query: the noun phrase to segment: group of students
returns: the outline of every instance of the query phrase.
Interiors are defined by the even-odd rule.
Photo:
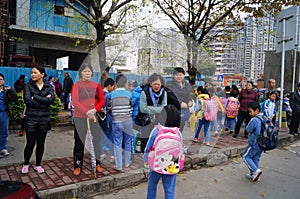
[[[256,91],[252,90],[253,86],[252,82],[247,82],[247,88],[240,93],[237,87],[233,86],[232,88],[226,86],[224,91],[217,90],[217,91],[213,88],[198,87],[196,92],[197,98],[194,108],[196,120],[196,124],[195,133],[193,140],[194,144],[199,142],[198,138],[203,125],[204,127],[204,144],[209,146],[210,136],[210,130],[214,131],[214,136],[218,136],[219,132],[223,131],[223,129],[234,135],[232,137],[237,137],[242,122],[246,117],[246,126],[250,120],[250,116],[247,109],[248,104],[253,101],[257,101],[257,95]],[[264,101],[260,102],[260,110],[266,118],[272,122],[272,124],[275,124],[276,114],[277,110],[276,106],[277,92],[275,91],[270,91]],[[245,133],[245,138],[248,138],[246,131]],[[242,102],[242,108],[241,105],[241,100]]]
[[[174,193],[176,181],[176,175],[182,167],[184,159],[183,152],[182,136],[179,128],[181,123],[181,119],[180,112],[174,103],[168,104],[168,90],[165,86],[164,78],[160,75],[155,73],[150,76],[146,85],[142,85],[134,90],[139,90],[140,94],[134,98],[132,93],[126,87],[127,83],[127,79],[125,75],[121,74],[117,76],[115,82],[112,78],[108,78],[104,81],[103,88],[98,83],[91,81],[93,70],[90,65],[85,65],[79,69],[79,74],[80,80],[74,84],[71,93],[72,99],[71,103],[74,108],[74,126],[75,144],[73,153],[74,155],[74,166],[73,175],[80,175],[82,170],[84,143],[87,132],[87,125],[86,118],[90,119],[90,129],[92,134],[96,160],[96,171],[100,172],[104,171],[100,163],[105,156],[103,150],[104,141],[106,136],[106,144],[110,151],[110,160],[114,160],[115,164],[115,169],[121,171],[125,167],[129,167],[131,163],[133,128],[133,122],[132,115],[145,114],[151,121],[146,125],[140,126],[136,123],[142,135],[138,138],[142,140],[142,153],[146,164],[151,163],[149,166],[149,180],[147,198],[155,198],[157,184],[160,178],[162,178],[165,190],[165,198],[174,198]],[[169,153],[170,148],[165,148],[166,144],[162,146],[162,151],[158,152],[159,158],[149,154],[154,149],[157,144],[156,137],[160,136],[162,129],[167,129],[167,131],[173,131],[177,136],[177,140],[178,146],[176,150]],[[162,169],[156,170],[158,165],[162,165],[166,170]],[[137,113],[132,114],[135,106]],[[176,162],[173,157],[178,157]],[[172,133],[171,139],[174,138]],[[180,165],[178,162],[180,158]]]
[[[96,172],[102,172],[101,160],[106,157],[102,147],[106,145],[110,151],[110,160],[114,161],[116,170],[123,170],[123,167],[129,167],[131,163],[132,141],[134,134],[133,126],[138,126],[141,141],[142,153],[146,164],[149,164],[149,156],[151,161],[171,161],[173,165],[167,165],[167,169],[159,173],[151,164],[150,171],[147,198],[155,198],[156,192],[156,185],[161,177],[163,181],[166,198],[174,198],[174,193],[176,181],[176,174],[180,167],[174,166],[174,154],[165,154],[169,149],[158,153],[164,158],[154,158],[148,154],[157,144],[156,138],[160,135],[161,129],[166,128],[179,136],[180,150],[176,155],[181,154],[176,160],[184,159],[181,153],[184,149],[181,132],[185,123],[190,118],[191,112],[195,111],[198,119],[193,142],[198,142],[198,137],[203,124],[205,140],[204,144],[209,145],[210,139],[209,125],[212,122],[216,136],[218,131],[218,119],[217,112],[224,112],[226,116],[225,123],[232,133],[238,115],[239,101],[237,97],[240,93],[234,89],[227,93],[227,98],[221,100],[213,88],[206,90],[199,88],[197,98],[193,98],[191,87],[184,81],[184,72],[182,68],[175,68],[173,80],[166,83],[161,75],[154,73],[148,79],[147,84],[135,88],[132,92],[126,89],[127,79],[125,75],[119,74],[115,80],[108,78],[104,81],[103,86],[96,82],[92,81],[93,69],[90,65],[84,64],[78,69],[79,81],[73,85],[71,93],[71,106],[74,113],[74,142],[73,155],[74,167],[73,174],[77,176],[82,172],[85,141],[89,128],[93,138],[93,146],[96,160]],[[36,162],[34,170],[40,173],[45,173],[41,164],[47,132],[50,128],[50,106],[54,101],[55,96],[53,88],[48,81],[44,81],[46,76],[45,69],[41,67],[33,67],[31,73],[31,81],[25,85],[24,94],[24,102],[26,106],[26,146],[24,152],[24,162],[21,172],[25,174],[29,172],[30,166],[30,160],[35,144],[36,146]],[[243,157],[251,172],[246,176],[255,181],[259,180],[261,173],[259,169],[259,158],[262,151],[253,140],[249,138],[249,143],[244,153]],[[260,121],[254,117],[260,113],[261,105],[257,102],[247,104],[247,111],[252,119],[245,128],[252,138],[260,133]],[[268,119],[273,120],[276,113],[274,103],[274,95],[270,91],[269,100],[264,101],[263,112]],[[138,114],[143,114],[151,120],[147,125],[139,126],[136,118]]]
[[[248,141],[248,145],[243,154],[243,159],[249,169],[250,173],[245,176],[255,182],[259,180],[262,172],[259,168],[259,162],[263,149],[257,145],[257,138],[261,133],[263,123],[259,117],[261,117],[271,125],[275,125],[276,114],[277,110],[276,106],[277,92],[273,90],[271,90],[266,94],[267,98],[259,103],[257,100],[257,93],[253,89],[253,82],[247,82],[246,88],[240,92],[237,88],[233,87],[232,89],[226,87],[224,93],[219,92],[218,95],[221,97],[217,97],[214,88],[210,88],[206,89],[202,87],[197,88],[197,97],[195,109],[197,120],[193,142],[196,143],[200,141],[198,139],[202,125],[204,125],[204,144],[209,146],[210,136],[210,125],[212,125],[212,130],[215,131],[215,136],[218,136],[218,127],[222,129],[225,124],[225,131],[229,131],[230,133],[234,133],[232,137],[237,137],[237,133],[233,131],[239,130],[242,122],[246,117],[245,137],[248,138],[248,134],[250,134]],[[239,124],[238,129],[236,126],[238,122]],[[218,113],[222,116],[218,118]]]

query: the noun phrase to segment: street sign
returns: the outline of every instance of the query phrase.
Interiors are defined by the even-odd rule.
[[[217,80],[219,82],[223,82],[224,78],[224,75],[222,74],[220,75],[218,75]]]

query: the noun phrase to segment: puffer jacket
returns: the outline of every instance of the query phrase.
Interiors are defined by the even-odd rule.
[[[50,83],[46,81],[45,81],[43,86],[41,90],[37,87],[36,82],[32,81],[29,82],[29,83],[25,85],[23,97],[24,98],[24,102],[26,105],[26,109],[25,116],[26,114],[26,119],[31,120],[44,122],[42,121],[50,121],[50,105],[54,103],[55,97],[54,90]],[[45,97],[50,94],[52,96],[49,98]]]

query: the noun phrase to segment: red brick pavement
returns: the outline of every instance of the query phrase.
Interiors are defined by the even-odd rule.
[[[45,174],[39,174],[35,172],[31,166],[28,174],[24,174],[20,173],[22,165],[20,164],[0,167],[0,180],[8,180],[19,181],[30,184],[36,191],[44,190],[75,183],[94,179],[92,169],[90,163],[89,155],[85,154],[84,162],[82,172],[80,176],[75,176],[72,174],[73,166],[73,161],[72,157],[61,158],[57,159],[47,160],[43,161],[42,164],[45,170]],[[232,134],[227,133],[223,133],[218,137],[211,137],[211,146],[214,148],[219,149],[237,146],[247,145],[247,139],[244,138],[242,133],[236,138],[232,138]],[[97,173],[97,177],[100,178],[112,174],[117,174],[121,172],[114,170],[114,164],[107,160],[102,161],[102,165],[104,169],[102,173]],[[124,172],[131,171],[139,168],[143,168],[143,161],[140,155],[138,153],[132,157],[132,163],[129,168],[124,168]],[[185,140],[185,144],[189,147],[189,152],[193,154],[198,152],[198,147],[192,147],[195,146],[202,146],[202,142],[196,143],[192,143],[192,140]],[[279,136],[284,136],[288,134],[288,129],[281,129]]]
[[[22,165],[13,165],[0,167],[0,180],[6,180],[19,181],[30,184],[36,191],[44,190],[66,185],[73,184],[78,182],[90,180],[94,179],[93,171],[90,164],[90,160],[88,154],[85,154],[84,162],[81,174],[79,176],[75,176],[72,174],[73,168],[73,161],[72,157],[63,158],[48,160],[42,162],[43,168],[45,169],[45,173],[41,174],[36,173],[31,166],[28,174],[24,174],[20,173]],[[108,161],[102,161],[103,171],[102,173],[97,173],[97,179],[111,174],[116,174],[121,172],[114,169],[113,170],[114,164]],[[137,169],[143,167],[143,162],[141,156],[135,155],[132,159],[132,163],[129,168],[124,168],[124,172]]]

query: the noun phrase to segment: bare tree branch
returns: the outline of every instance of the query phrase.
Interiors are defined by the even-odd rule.
[[[94,13],[91,13],[89,9],[87,10],[86,10],[90,16],[89,16],[81,11],[80,9],[75,6],[74,5],[74,4],[69,1],[71,0],[64,0],[67,4],[69,6],[73,9],[75,10],[84,18],[90,23],[94,26],[95,26],[94,20],[91,19],[95,17],[93,14]],[[77,0],[75,0],[75,2],[80,2]]]

